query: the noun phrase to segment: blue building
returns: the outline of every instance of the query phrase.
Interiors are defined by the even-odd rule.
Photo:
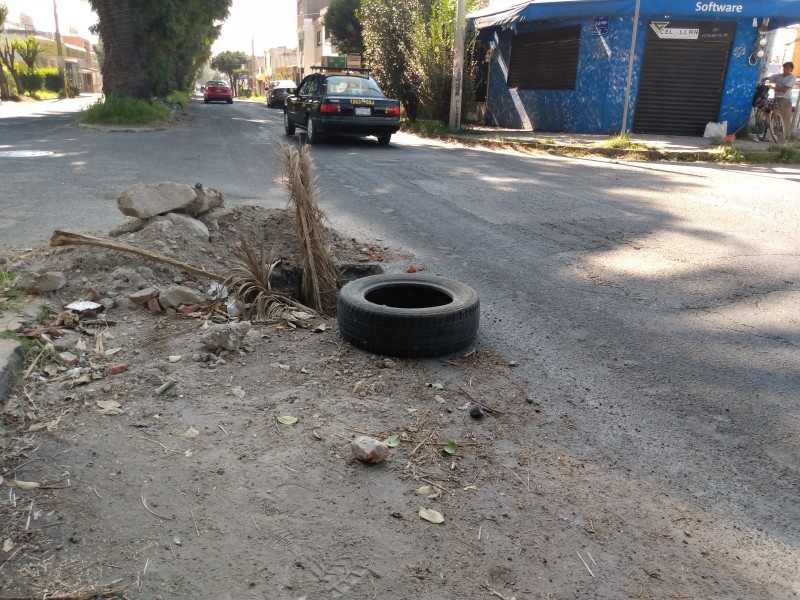
[[[754,89],[761,71],[766,38],[769,30],[800,22],[800,0],[531,0],[511,5],[491,7],[468,15],[468,29],[476,30],[487,51],[486,123],[503,127],[581,133],[616,133],[625,130],[642,133],[701,136],[708,122],[727,121],[729,132],[748,122]]]

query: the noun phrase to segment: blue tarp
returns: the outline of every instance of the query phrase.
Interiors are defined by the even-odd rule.
[[[532,0],[530,1],[494,6],[468,14],[467,19],[471,20],[475,29],[514,26],[525,22],[590,17],[627,16],[635,14],[636,0]],[[800,22],[800,0],[640,0],[640,15],[679,18],[703,18],[736,19],[745,17],[770,18],[770,28]]]

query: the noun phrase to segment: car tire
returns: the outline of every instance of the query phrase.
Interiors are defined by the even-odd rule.
[[[231,99],[227,100],[228,105],[229,104],[231,104],[234,102],[232,101],[234,100]]]
[[[374,275],[355,280],[347,284],[340,290],[337,301],[338,323],[341,336],[353,345],[374,353],[395,356],[438,356],[453,353],[471,344],[478,331],[480,302],[477,294],[471,287],[459,282],[436,276],[403,273]]]
[[[291,136],[295,135],[295,125],[289,120],[288,112],[284,109],[284,127],[286,135]]]
[[[209,104],[209,100],[208,99],[204,99],[204,103],[207,104]]]
[[[267,108],[273,108],[271,103],[268,101],[266,104]]]
[[[391,134],[387,134],[385,135],[381,135],[377,136],[377,138],[379,145],[389,145],[392,136]]]
[[[313,125],[313,121],[310,114],[307,121],[306,133],[307,143],[312,145],[320,142],[320,136]]]

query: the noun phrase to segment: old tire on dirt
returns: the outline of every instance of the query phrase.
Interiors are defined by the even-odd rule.
[[[416,274],[381,274],[358,279],[347,284],[340,290],[337,303],[339,329],[342,337],[355,346],[374,353],[396,356],[437,356],[451,353],[470,345],[478,331],[480,302],[477,294],[471,287],[459,282],[435,276]]]

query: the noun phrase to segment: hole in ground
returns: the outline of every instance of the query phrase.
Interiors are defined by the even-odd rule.
[[[375,290],[365,295],[366,300],[374,304],[397,308],[426,308],[446,305],[452,302],[452,298],[441,291],[426,287],[399,285],[390,285]]]

